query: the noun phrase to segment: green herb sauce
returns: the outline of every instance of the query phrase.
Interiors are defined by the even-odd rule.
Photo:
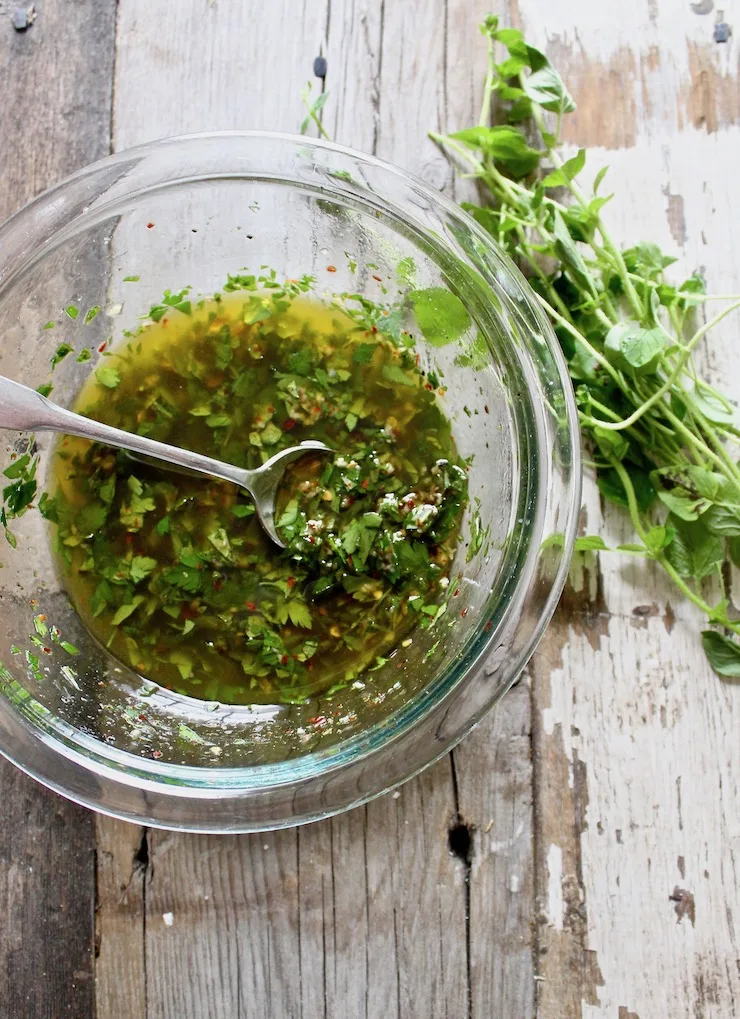
[[[289,703],[340,688],[385,660],[419,626],[430,626],[441,612],[467,491],[467,479],[431,381],[418,367],[410,338],[378,310],[361,304],[355,315],[307,296],[310,280],[258,287],[253,277],[231,278],[224,294],[194,304],[186,293],[169,294],[150,313],[150,319],[120,352],[104,357],[78,398],[76,409],[92,418],[253,469],[279,450],[307,438],[322,439],[335,453],[297,461],[279,497],[278,527],[288,546],[280,551],[263,533],[248,497],[233,485],[151,466],[105,446],[65,436],[59,441],[54,458],[53,495],[43,494],[39,509],[55,526],[55,548],[72,601],[91,632],[121,660],[160,685],[199,698],[231,703]]]

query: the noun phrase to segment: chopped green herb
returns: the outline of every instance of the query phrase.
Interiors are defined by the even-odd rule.
[[[416,321],[426,340],[433,346],[443,346],[457,340],[467,331],[471,324],[470,315],[460,299],[448,290],[440,286],[423,290],[412,291],[409,295]]]
[[[254,469],[275,452],[310,437],[346,454],[302,458],[291,465],[279,495],[277,521],[287,547],[281,551],[265,537],[252,504],[226,482],[161,470],[94,443],[55,459],[55,474],[64,487],[39,501],[42,514],[54,524],[61,568],[90,629],[120,659],[151,680],[191,696],[241,703],[299,703],[318,692],[330,696],[401,644],[416,626],[431,626],[438,617],[466,499],[467,476],[457,458],[447,422],[402,332],[404,308],[384,309],[352,296],[327,306],[306,298],[311,279],[281,282],[274,273],[231,276],[218,299],[189,300],[187,290],[167,294],[150,312],[151,321],[110,359],[98,365],[76,408],[95,419]],[[24,480],[33,462],[27,459],[8,469]]]
[[[61,343],[58,347],[51,359],[51,364],[52,370],[70,353],[75,349],[69,343]]]
[[[111,620],[111,626],[118,626],[132,615],[145,599],[143,595],[138,595],[133,597],[131,602],[121,605],[114,614]]]
[[[120,382],[120,374],[117,368],[108,364],[102,364],[95,370],[95,376],[98,382],[107,388],[112,389],[116,388]]]

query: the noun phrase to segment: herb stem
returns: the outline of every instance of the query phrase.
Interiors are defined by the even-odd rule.
[[[616,472],[624,488],[627,500],[631,520],[635,531],[643,543],[647,546],[647,532],[643,526],[639,509],[636,498],[634,487],[628,473],[621,462],[616,459],[611,459],[611,465]]]
[[[613,242],[598,212],[592,214],[588,202],[580,188],[567,174],[563,174],[568,188],[582,208],[593,216],[593,222],[603,241],[606,250],[610,256],[624,286],[625,293],[640,322],[643,318],[643,308],[638,295],[630,278],[622,254]],[[542,109],[533,103],[532,110],[533,118],[543,139],[547,134]],[[555,168],[562,171],[564,163],[556,149],[551,145],[546,145],[547,153]],[[523,87],[524,82],[522,73],[520,71],[520,80]]]
[[[489,124],[491,108],[491,102],[494,85],[495,80],[497,76],[495,68],[494,51],[494,41],[489,35],[487,38],[487,50],[488,54],[487,69],[481,106],[478,124],[482,128]]]
[[[740,306],[740,300],[724,310],[699,329],[684,347],[673,371],[666,381],[628,417],[617,422],[605,423],[602,427],[616,431],[629,427],[637,421],[672,389],[680,377],[692,351],[710,329],[727,315]]]
[[[569,332],[576,340],[612,377],[619,387],[623,388],[621,381],[617,372],[605,356],[604,356],[594,347],[589,342],[575,326],[558,312],[552,306],[541,294],[534,293],[539,302],[548,315]]]
[[[628,473],[620,461],[612,460],[612,466],[618,475],[624,488],[627,499],[630,516],[635,531],[654,559],[660,564],[676,585],[689,600],[708,616],[712,614],[712,607],[690,588],[661,551],[656,553],[649,551],[647,532],[643,526],[636,498],[634,487]]]

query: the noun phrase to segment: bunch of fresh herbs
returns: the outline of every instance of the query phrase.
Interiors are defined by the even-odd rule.
[[[674,261],[651,242],[622,248],[611,238],[602,213],[611,196],[600,195],[607,167],[596,175],[592,190],[586,191],[577,180],[587,161],[584,149],[567,160],[559,152],[562,119],[576,108],[563,81],[544,54],[527,44],[519,30],[500,27],[496,16],[489,16],[481,27],[488,44],[489,62],[480,117],[477,125],[448,135],[430,135],[479,184],[481,203],[463,205],[522,269],[554,328],[563,349],[574,386],[582,432],[602,496],[628,511],[638,540],[618,549],[659,563],[680,591],[718,628],[703,630],[703,645],[712,667],[723,676],[740,677],[740,620],[732,616],[724,567],[728,560],[740,566],[740,468],[735,447],[740,436],[735,405],[700,377],[692,355],[713,327],[740,306],[740,296],[710,297],[697,274],[676,285],[664,273]],[[710,307],[709,301],[718,301],[722,309],[695,327],[695,308]],[[579,538],[578,549],[607,550],[601,537]]]

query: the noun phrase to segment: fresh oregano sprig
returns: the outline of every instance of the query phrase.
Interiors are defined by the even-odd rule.
[[[730,560],[740,567],[740,471],[734,446],[740,438],[735,406],[699,375],[692,355],[717,323],[740,307],[740,295],[706,295],[703,280],[695,274],[677,285],[666,279],[665,270],[675,261],[650,242],[623,249],[612,239],[601,213],[611,196],[599,194],[607,169],[600,170],[589,193],[577,181],[587,159],[584,150],[565,160],[560,153],[561,119],[576,108],[561,78],[544,54],[527,44],[519,30],[499,27],[498,17],[489,16],[481,27],[488,44],[489,61],[479,123],[450,135],[430,134],[480,187],[482,203],[463,205],[521,267],[550,319],[564,351],[575,390],[582,431],[601,494],[627,510],[638,540],[619,549],[655,561],[666,571],[678,589],[724,632],[704,630],[703,645],[712,666],[720,675],[740,677],[740,622],[731,616],[723,565]],[[700,326],[695,325],[695,309],[715,300],[725,305]],[[607,549],[601,538],[578,539],[581,549]]]

